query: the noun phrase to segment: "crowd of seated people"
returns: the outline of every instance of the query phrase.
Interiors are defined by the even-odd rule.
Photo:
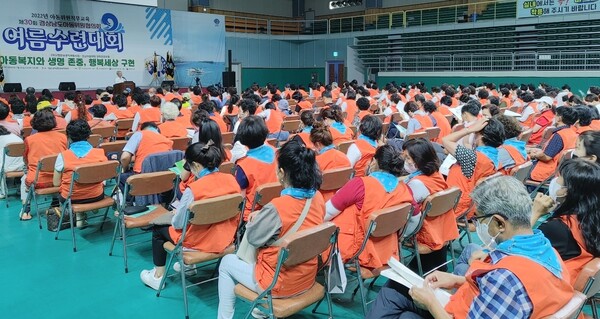
[[[165,242],[178,243],[188,207],[194,201],[238,193],[245,197],[241,224],[236,218],[210,227],[188,226],[184,247],[208,253],[222,253],[240,232],[246,232],[249,242],[259,250],[256,264],[248,263],[234,254],[223,257],[219,272],[219,318],[232,318],[235,310],[234,285],[240,283],[257,293],[265,289],[273,279],[278,248],[271,245],[287,233],[307,202],[311,207],[301,230],[330,221],[339,227],[338,245],[343,261],[347,261],[361,249],[371,212],[407,203],[414,207],[405,227],[399,234],[368,243],[358,259],[362,268],[375,269],[387,265],[389,258],[399,258],[403,235],[416,232],[423,273],[447,262],[451,243],[459,237],[459,224],[477,232],[484,246],[467,245],[452,275],[436,271],[425,279],[431,286],[458,290],[445,307],[435,302],[428,287],[408,290],[390,281],[382,288],[368,318],[401,318],[406,313],[422,318],[478,317],[489,311],[492,302],[505,311],[501,318],[544,316],[556,311],[572,297],[574,280],[587,262],[599,256],[598,209],[600,120],[598,98],[600,89],[592,86],[588,95],[579,99],[567,85],[559,89],[548,85],[476,84],[427,88],[424,83],[379,85],[354,81],[324,85],[312,83],[307,87],[289,84],[281,92],[275,84],[253,85],[245,91],[191,88],[181,95],[177,86],[115,92],[110,88],[97,90],[95,98],[76,92],[67,92],[62,103],[46,90],[39,95],[30,87],[24,99],[12,95],[6,102],[0,101],[0,145],[23,141],[26,147],[22,158],[6,158],[6,170],[26,170],[21,182],[21,221],[33,218],[27,193],[37,175],[36,188],[59,187],[56,204],[63,203],[70,193],[72,203],[89,203],[103,199],[102,184],[70,186],[72,173],[78,165],[107,161],[104,151],[87,142],[94,129],[115,126],[119,120],[134,120],[132,127],[107,140],[123,139],[127,141],[119,157],[121,189],[128,177],[149,171],[142,168],[145,159],[154,154],[171,151],[175,147],[172,138],[190,138],[174,194],[179,201],[170,226],[154,226],[152,239],[154,268],[140,273],[143,283],[156,290],[166,272]],[[318,266],[315,259],[300,264],[297,271],[283,270],[279,275],[287,284],[277,284],[273,291],[278,298],[301,294],[313,285]],[[453,187],[462,191],[453,214],[426,217],[422,205],[428,197]],[[355,175],[338,191],[319,192],[324,171],[352,167]],[[279,182],[282,186],[281,196],[268,203],[255,203],[256,192],[262,185]],[[38,161],[46,155],[58,155],[53,173],[37,172]],[[525,185],[511,176],[515,167],[532,162]],[[285,121],[301,121],[297,131],[283,131]],[[552,298],[544,299],[531,292],[535,290],[553,291]],[[234,170],[220,172],[218,167],[225,162],[233,162]],[[412,136],[439,127],[439,135]],[[86,227],[85,214],[78,216],[77,226]],[[530,195],[532,189],[549,195]],[[407,266],[417,271],[414,259]],[[533,242],[541,251],[531,251]],[[0,189],[0,196],[5,196],[8,190]]]

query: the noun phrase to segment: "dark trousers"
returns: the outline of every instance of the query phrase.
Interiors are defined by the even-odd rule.
[[[158,267],[164,267],[166,263],[167,253],[163,247],[165,242],[174,242],[170,236],[169,231],[169,225],[155,225],[152,229],[152,241],[153,261],[154,265]]]
[[[408,288],[391,280],[388,280],[381,289],[378,294],[376,299],[371,306],[370,312],[367,314],[366,319],[431,319],[433,318],[430,313],[425,310],[418,308],[412,300],[408,293]]]
[[[93,203],[101,200],[104,199],[105,195],[103,194],[100,195],[94,198],[83,199],[75,200],[71,200],[71,203],[74,204],[84,204]],[[66,200],[67,199],[63,198],[59,193],[58,199],[60,204],[63,204]]]
[[[422,270],[424,274],[430,271],[436,267],[446,262],[447,258],[448,246],[444,246],[442,249],[432,252],[428,254],[420,254],[421,260]],[[416,258],[411,260],[408,266],[412,271],[418,272],[418,266]],[[447,266],[443,266],[437,270],[443,271],[447,271]]]

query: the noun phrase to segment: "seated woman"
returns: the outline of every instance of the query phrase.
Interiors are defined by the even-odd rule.
[[[105,115],[106,117],[107,110],[106,106],[102,104],[97,104],[89,108],[89,113],[93,114],[92,115],[92,119],[88,121],[87,121],[91,129],[92,128],[99,128],[115,126],[109,121],[104,120]]]
[[[327,170],[343,168],[350,168],[351,164],[346,155],[342,152],[336,149],[333,144],[333,140],[329,128],[320,123],[316,123],[310,133],[310,140],[318,154],[316,158],[318,164],[321,172],[325,172]],[[330,199],[334,195],[336,191],[329,191],[327,192],[323,192],[323,196],[326,201]]]
[[[153,226],[152,249],[154,268],[150,270],[143,270],[140,275],[142,282],[153,289],[158,290],[161,281],[164,274],[167,255],[163,247],[164,243],[168,241],[175,244],[180,240],[187,210],[194,201],[213,198],[230,194],[238,194],[240,189],[234,177],[226,172],[219,172],[218,168],[222,161],[222,156],[220,148],[210,141],[206,143],[201,142],[190,145],[185,152],[185,160],[196,179],[187,186],[180,201],[179,207],[174,213],[172,220],[172,226],[166,225],[159,225]],[[183,244],[184,248],[210,253],[221,253],[232,244],[237,227],[238,218],[233,218],[226,221],[210,225],[188,225],[186,237]],[[175,268],[181,269],[181,265],[175,265]]]
[[[50,108],[45,108],[35,113],[31,121],[32,128],[37,132],[25,138],[24,142],[25,146],[25,150],[23,158],[27,168],[26,174],[21,180],[21,199],[23,203],[22,211],[20,216],[21,220],[27,220],[31,219],[29,203],[26,203],[29,189],[35,178],[38,162],[40,158],[50,155],[56,155],[67,149],[67,138],[64,133],[54,130],[56,126],[55,116]],[[36,188],[43,188],[52,187],[52,178],[53,174],[49,172],[40,172],[37,181]]]
[[[403,145],[404,170],[410,174],[405,181],[412,193],[415,201],[420,204],[430,195],[449,188],[439,170],[440,162],[432,143],[423,138],[407,140]],[[446,262],[447,256],[448,242],[459,237],[458,228],[454,214],[446,213],[436,217],[426,217],[420,230],[416,235],[421,256],[422,270],[426,272]],[[405,233],[411,233],[419,222],[420,213],[410,219]],[[414,258],[409,267],[416,269],[416,262]]]
[[[313,126],[315,123],[314,115],[313,111],[309,110],[305,111],[300,114],[300,119],[302,123],[303,127],[301,132],[297,134],[302,140],[307,147],[312,149],[314,146],[310,139],[311,129],[312,131]]]
[[[523,95],[522,99],[525,104],[521,115],[518,119],[519,123],[520,121],[524,127],[529,128],[534,127],[534,120],[535,114],[539,113],[538,108],[540,106],[534,99],[533,95],[529,93]],[[542,104],[546,104],[546,107],[553,104],[551,98],[547,97],[539,102]],[[544,105],[540,107],[545,108]]]
[[[378,148],[374,155],[374,160],[369,162],[369,175],[362,177],[355,177],[342,188],[327,202],[325,220],[334,222],[340,229],[338,244],[342,258],[345,262],[358,252],[364,239],[366,227],[366,221],[371,213],[379,209],[412,202],[413,198],[408,187],[397,179],[403,172],[404,161],[399,153],[393,146],[383,145]],[[386,265],[391,255],[398,259],[398,239],[395,235],[383,240],[379,240],[368,245],[359,258],[362,266],[373,269]]]
[[[564,199],[552,213],[550,217],[538,227],[550,241],[561,257],[569,271],[571,284],[574,284],[579,273],[586,264],[594,258],[600,257],[600,195],[597,191],[600,187],[600,166],[596,162],[583,159],[570,159],[560,164],[557,182],[566,192]],[[541,217],[548,213],[554,205],[554,201],[545,199],[546,196],[537,195],[532,215],[532,225]]]
[[[186,128],[176,121],[180,113],[179,109],[173,102],[168,102],[163,105],[161,109],[162,119],[162,124],[158,125],[159,131],[160,129],[160,134],[168,138],[183,137],[187,137],[188,132],[187,132]]]
[[[482,119],[475,122],[467,128],[453,133],[442,139],[443,147],[456,159],[456,163],[450,167],[446,183],[450,186],[455,186],[461,189],[462,193],[461,197],[455,211],[458,216],[468,210],[471,206],[472,201],[469,195],[479,180],[495,173],[499,164],[498,159],[498,147],[503,143],[505,138],[504,129],[501,123],[496,119]],[[468,149],[457,142],[470,134],[474,134],[475,149]],[[472,217],[473,209],[468,213],[468,217]]]
[[[24,161],[22,156],[16,157],[5,156],[0,156],[0,166],[7,172],[13,172],[18,171],[22,172],[24,167]],[[0,125],[0,150],[4,150],[4,148],[7,144],[14,143],[22,143],[23,141],[20,137],[10,132],[2,125]],[[0,183],[0,198],[5,198],[7,194],[4,188],[4,183]]]
[[[287,235],[290,229],[297,221],[306,205],[310,205],[307,214],[298,231],[301,231],[322,224],[325,213],[324,206],[324,201],[318,190],[322,181],[315,158],[315,152],[303,146],[296,139],[284,144],[278,153],[276,173],[284,188],[280,197],[274,199],[260,210],[251,215],[246,226],[246,234],[249,244],[257,248],[257,260],[256,264],[247,263],[233,254],[227,255],[222,259],[219,270],[218,289],[219,299],[218,318],[233,318],[234,314],[236,297],[234,293],[234,288],[237,282],[256,292],[262,291],[272,283],[278,255],[279,247],[272,245],[275,241]],[[315,258],[290,268],[283,267],[273,290],[274,298],[282,298],[294,296],[307,290],[312,287],[315,281],[318,266]]]
[[[256,191],[258,187],[264,184],[278,181],[276,174],[276,150],[270,145],[265,143],[268,134],[268,130],[263,119],[257,116],[248,116],[241,121],[236,138],[237,142],[232,151],[236,165],[236,170],[235,175],[238,182],[245,195],[246,201],[244,215],[244,221],[248,220],[248,215],[250,214]],[[262,206],[256,205],[255,210],[259,210]],[[240,153],[244,155],[236,155]]]
[[[53,183],[55,187],[60,187],[59,202],[62,203],[68,198],[72,176],[75,169],[79,166],[86,164],[98,163],[108,161],[103,149],[95,148],[87,141],[91,133],[90,125],[84,120],[78,119],[70,122],[67,126],[67,136],[70,143],[68,149],[61,152],[56,159],[54,170]],[[73,187],[70,199],[72,204],[92,203],[104,199],[104,184],[101,182],[94,184],[82,184],[76,183]],[[85,213],[77,214],[77,227],[84,227],[87,223]]]
[[[342,112],[340,108],[336,106],[331,106],[331,107],[324,109],[320,112],[321,117],[324,124],[330,127],[334,145],[338,145],[342,142],[351,141],[353,136],[353,131],[349,127],[345,125],[342,116]]]
[[[498,148],[498,159],[499,163],[498,170],[505,175],[510,175],[512,168],[526,163],[529,159],[526,149],[526,142],[519,140],[519,136],[522,130],[517,120],[513,117],[503,115],[499,115],[495,117],[504,127],[505,139],[504,143]]]
[[[210,118],[216,122],[219,126],[221,132],[227,132],[228,130],[227,124],[226,124],[221,116],[217,111],[217,102],[214,101],[209,99],[207,95],[203,95],[203,102],[201,103],[200,104],[198,108],[204,110],[209,114]]]
[[[427,128],[435,127],[432,118],[424,110],[422,106],[419,106],[415,101],[411,101],[406,103],[404,107],[404,111],[408,114],[410,118],[408,124],[406,135],[423,131]]]
[[[269,131],[268,138],[275,138],[281,141],[287,141],[289,137],[290,133],[286,131],[281,131],[282,124],[284,120],[284,116],[282,112],[277,109],[276,105],[272,102],[267,102],[264,107],[266,109],[257,115],[263,118],[266,124]]]
[[[534,181],[540,182],[545,180],[553,174],[558,166],[558,162],[563,154],[563,151],[575,148],[575,143],[577,135],[574,125],[577,120],[577,111],[572,107],[557,107],[555,116],[556,128],[551,137],[543,149],[535,148],[528,149],[528,154],[534,162],[534,166],[530,173],[530,179]]]
[[[556,110],[553,104],[541,103],[543,104],[538,105],[538,109],[541,115],[534,120],[532,130],[532,134],[527,143],[537,145],[541,143],[544,130],[549,126],[553,125]]]
[[[352,167],[354,168],[356,177],[361,177],[366,175],[366,169],[374,154],[382,133],[382,123],[380,119],[374,116],[365,116],[361,121],[359,129],[359,135],[354,144],[350,145],[347,155]]]

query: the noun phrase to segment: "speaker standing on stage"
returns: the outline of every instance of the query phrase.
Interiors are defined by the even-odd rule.
[[[126,79],[127,78],[123,77],[122,71],[117,71],[116,73],[117,77],[116,77],[114,82],[115,84],[122,83],[126,81]]]

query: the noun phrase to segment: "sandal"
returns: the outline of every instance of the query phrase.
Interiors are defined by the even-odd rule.
[[[32,219],[32,217],[30,213],[28,212],[24,212],[20,214],[19,220],[22,221],[28,221]]]

